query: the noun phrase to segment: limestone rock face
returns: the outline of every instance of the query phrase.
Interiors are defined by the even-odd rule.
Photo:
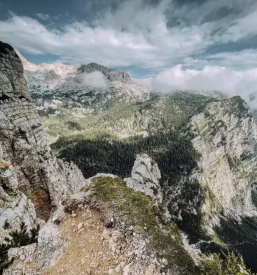
[[[194,137],[192,140],[193,145],[197,152],[201,154],[199,162],[199,173],[198,177],[199,181],[202,186],[207,186],[217,199],[220,204],[226,212],[233,212],[239,215],[249,216],[256,215],[256,202],[254,199],[256,196],[257,166],[257,129],[256,124],[246,103],[239,97],[230,98],[232,99],[211,102],[207,104],[203,110],[192,117],[190,124]],[[206,208],[210,207],[207,202]]]
[[[212,99],[197,111],[190,119],[186,127],[182,130],[182,134],[187,136],[198,156],[196,159],[197,165],[189,172],[183,174],[180,178],[169,185],[164,182],[162,186],[163,194],[163,202],[172,218],[178,222],[185,231],[195,235],[204,233],[209,236],[214,236],[215,228],[222,228],[221,221],[227,221],[230,219],[240,221],[246,217],[257,217],[257,196],[256,192],[257,172],[257,156],[256,152],[257,144],[257,130],[256,123],[246,103],[239,97],[234,97],[230,99],[220,100]]]
[[[26,86],[26,82],[23,75],[23,68],[21,60],[19,59],[17,55],[13,50],[11,46],[7,44],[0,41],[0,98],[5,99],[16,97],[29,97],[28,92]]]
[[[159,184],[159,180],[161,179],[161,174],[157,164],[147,155],[143,154],[144,155],[137,155],[131,174],[131,178],[124,179],[127,185],[127,186],[135,190],[135,191],[139,191],[143,192],[152,197],[160,201],[161,203],[162,199],[162,195],[161,188]]]
[[[23,221],[27,226],[30,229],[35,226],[36,220],[36,214],[33,203],[18,189],[18,182],[13,166],[9,163],[2,160],[0,162],[0,241],[7,237],[10,230],[18,230],[20,227],[20,225]],[[9,226],[5,227],[7,223]]]
[[[52,210],[52,214],[58,208],[61,212],[62,206],[62,202],[67,195],[79,190],[85,183],[84,177],[78,168],[73,164],[66,163],[51,156],[50,148],[40,119],[31,100],[23,73],[23,66],[21,61],[11,46],[7,44],[0,42],[0,243],[12,231],[19,229],[21,222],[25,223],[29,230],[39,224],[41,225],[46,224],[40,229],[38,244],[34,244],[28,247],[16,248],[9,251],[13,256],[16,255],[14,264],[7,270],[5,274],[38,274],[44,266],[51,265],[59,255],[62,243],[58,237],[58,230],[57,226],[53,224],[51,219],[45,224],[42,219],[48,220]],[[30,262],[32,261],[34,265],[31,272],[22,270],[28,265],[22,261],[26,258]],[[19,263],[18,258],[23,255]]]
[[[42,274],[42,269],[48,266],[52,266],[55,262],[62,254],[62,248],[63,242],[60,236],[59,230],[57,226],[50,222],[48,222],[41,230],[39,233],[38,244],[33,244],[25,246],[18,248],[14,248],[10,249],[8,253],[9,257],[14,259],[13,263],[8,269],[4,271],[3,275],[24,275],[22,274],[31,275],[38,275]]]
[[[35,204],[40,217],[47,218],[46,213],[41,213],[40,208],[46,208],[46,204],[50,204],[50,201],[55,204],[72,189],[79,188],[83,183],[83,177],[79,170],[74,165],[66,164],[51,157],[50,150],[41,121],[30,98],[23,73],[23,68],[22,63],[13,49],[8,45],[1,42],[0,82],[5,84],[0,86],[0,92],[1,96],[0,101],[0,158],[11,163],[17,177],[18,183],[18,189],[23,192],[26,196],[34,198],[39,203]],[[68,180],[72,188],[69,188],[67,184]]]

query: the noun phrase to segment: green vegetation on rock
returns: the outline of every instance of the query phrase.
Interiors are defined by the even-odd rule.
[[[8,251],[12,248],[15,248],[28,245],[34,243],[36,243],[38,239],[39,225],[35,228],[33,228],[28,231],[26,226],[24,222],[22,222],[20,226],[20,231],[16,230],[9,233],[10,237],[11,238],[5,238],[4,242],[0,245],[0,275],[4,273],[2,272],[12,263],[14,259],[9,259],[8,255]]]
[[[93,195],[97,197],[96,201],[98,204],[102,202],[102,207],[107,212],[109,208],[118,216],[121,221],[125,223],[127,227],[133,226],[136,233],[138,234],[142,234],[149,239],[149,251],[154,250],[158,253],[161,258],[165,258],[167,260],[167,264],[166,268],[171,270],[178,271],[182,274],[189,274],[187,275],[199,274],[199,270],[195,265],[192,259],[184,248],[183,246],[181,234],[175,223],[168,221],[165,216],[162,206],[152,201],[150,197],[140,192],[135,192],[131,189],[127,187],[125,182],[121,178],[99,177],[94,177],[91,182],[90,189]]]
[[[190,175],[193,169],[197,169],[197,160],[199,156],[194,149],[191,142],[188,137],[181,134],[177,131],[173,130],[166,133],[161,133],[144,138],[140,137],[135,137],[124,140],[115,140],[106,138],[95,140],[82,140],[72,143],[65,149],[60,152],[59,157],[69,162],[74,162],[81,170],[85,178],[89,178],[99,173],[109,173],[120,176],[122,178],[129,177],[137,154],[146,153],[157,163],[162,175],[160,183],[164,188],[164,193],[169,202],[168,207],[174,218],[179,215],[178,211],[182,210],[180,213],[183,221],[179,221],[179,227],[188,232],[193,232],[194,235],[199,235],[201,230],[200,224],[202,216],[201,211],[201,206],[204,201],[201,192],[201,186],[197,180],[190,180],[186,178]],[[57,151],[64,146],[66,140],[64,137],[51,146]],[[183,188],[183,191],[170,194],[168,188]],[[199,209],[198,213],[187,211],[191,204],[194,209]],[[182,199],[181,194],[186,194]],[[183,185],[181,183],[182,179]]]
[[[142,135],[146,133],[151,134],[165,132],[169,129],[182,125],[198,108],[207,102],[209,98],[204,96],[196,95],[189,93],[177,93],[170,95],[158,95],[150,94],[148,100],[138,101],[130,101],[126,98],[117,98],[114,93],[110,103],[106,103],[106,96],[88,105],[83,105],[82,103],[69,101],[64,96],[61,102],[52,107],[52,98],[38,98],[38,95],[34,95],[35,103],[40,107],[39,112],[50,143],[54,143],[59,138],[70,138],[78,134],[84,136],[84,139],[91,139],[95,137],[95,132],[110,132],[119,139],[122,139],[133,136]],[[49,106],[46,110],[42,110],[43,102]],[[70,122],[74,122],[73,126]]]
[[[242,258],[237,256],[232,252],[227,255],[223,255],[223,259],[219,254],[213,254],[212,256],[208,258],[206,256],[206,260],[204,264],[204,271],[201,275],[254,275],[251,271],[247,269]]]

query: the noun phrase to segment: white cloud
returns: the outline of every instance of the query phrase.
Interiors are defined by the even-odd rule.
[[[190,68],[201,69],[206,66],[219,66],[221,63],[223,67],[229,68],[235,70],[245,70],[251,68],[257,68],[257,50],[253,49],[248,49],[240,51],[225,52],[214,54],[205,55],[203,59],[199,57],[197,58],[187,57],[181,60],[181,63],[183,63],[183,67]]]
[[[158,74],[150,79],[136,80],[149,85],[157,89],[167,92],[178,90],[188,90],[221,91],[230,96],[239,94],[254,107],[255,103],[249,100],[251,94],[256,93],[257,81],[257,50],[250,47],[237,52],[228,52],[230,47],[225,47],[222,53],[222,46],[226,43],[245,42],[250,38],[254,39],[257,34],[257,2],[253,0],[239,0],[205,1],[200,6],[189,0],[187,4],[176,6],[175,1],[163,0],[156,6],[146,5],[144,0],[123,1],[119,5],[117,0],[110,1],[118,7],[110,10],[103,0],[99,2],[90,1],[86,9],[99,8],[104,3],[103,12],[99,12],[93,21],[72,21],[56,28],[54,22],[50,23],[53,18],[47,15],[37,14],[40,19],[48,19],[48,23],[11,13],[9,19],[5,21],[0,21],[0,39],[27,53],[38,55],[51,54],[58,56],[57,61],[76,65],[94,62],[107,66],[130,66],[144,68],[151,75]],[[105,86],[105,81],[103,75],[96,73],[85,76],[84,80],[94,85]],[[86,6],[82,0],[81,10]],[[208,54],[210,45],[212,49],[212,54]]]
[[[108,66],[138,66],[144,68],[164,67],[172,61],[176,62],[197,50],[207,45],[208,41],[203,41],[203,34],[199,34],[197,27],[186,27],[180,30],[176,29],[168,30],[166,25],[165,18],[161,13],[154,16],[154,10],[143,10],[138,16],[130,30],[124,31],[118,23],[119,19],[115,23],[115,17],[112,23],[108,14],[101,24],[97,21],[95,27],[91,27],[87,22],[74,22],[71,24],[64,25],[62,30],[51,29],[34,19],[27,17],[22,17],[14,15],[7,21],[0,21],[0,29],[5,31],[0,33],[0,38],[9,43],[20,50],[33,54],[54,54],[61,57],[58,61],[73,64],[87,63],[93,61]],[[124,18],[124,22],[129,21],[129,15],[128,18]],[[119,16],[122,16],[124,10],[121,10]],[[150,16],[147,20],[148,12],[150,12]],[[113,28],[117,24],[120,28]],[[138,31],[136,26],[143,31]],[[145,19],[140,18],[141,14]],[[151,17],[156,19],[151,21]],[[146,22],[152,22],[150,25]]]
[[[37,13],[36,16],[43,20],[47,20],[51,17],[47,14]]]
[[[240,70],[250,68],[257,68],[257,50],[253,49],[248,49],[238,52],[226,52],[207,56],[207,60],[212,60],[212,63],[218,64],[222,61],[223,66],[230,68],[232,67],[237,69]]]
[[[231,41],[234,42],[246,37],[251,36],[253,36],[257,34],[256,23],[257,25],[257,11],[256,6],[255,8],[243,17],[238,19],[231,24],[221,36],[217,35],[213,38],[217,41],[223,42],[227,42]]]
[[[49,29],[38,21],[27,17],[21,17],[13,15],[8,21],[0,22],[0,29],[5,31],[0,33],[0,38],[5,41],[11,44],[16,48],[32,54],[54,54],[60,56],[60,61],[75,64],[87,63],[92,61],[111,66],[129,66],[137,62],[138,66],[141,62],[145,65],[150,63],[154,66],[163,63],[156,58],[154,51],[154,46],[149,43],[143,36],[139,34],[127,33],[108,28],[98,27],[92,28],[85,22],[81,23],[77,22],[64,26],[62,31],[55,29]]]
[[[239,95],[248,102],[249,106],[256,108],[257,106],[257,101],[251,101],[249,97],[253,94],[257,94],[257,69],[254,69],[242,71],[235,71],[229,70],[223,67],[215,66],[207,66],[200,70],[193,70],[187,69],[183,70],[181,63],[160,73],[151,79],[151,85],[156,90],[170,93],[178,90],[181,91],[210,92],[219,91],[230,97],[232,96]]]
[[[83,63],[96,62],[108,66],[134,66],[147,69],[166,68],[182,63],[186,66],[200,69],[206,66],[220,65],[232,69],[252,68],[256,67],[254,60],[255,50],[248,50],[251,58],[240,64],[247,55],[247,51],[237,53],[224,53],[208,55],[208,47],[213,46],[219,49],[219,44],[236,41],[253,36],[257,33],[257,28],[253,27],[257,24],[257,2],[252,0],[234,0],[232,5],[231,0],[215,1],[206,1],[201,5],[196,5],[189,1],[187,4],[178,6],[169,0],[162,0],[158,6],[145,5],[146,1],[140,0],[123,1],[118,5],[118,1],[112,0],[118,7],[113,10],[108,9],[108,5],[105,5],[104,13],[100,13],[93,21],[75,21],[61,25],[56,28],[49,15],[37,14],[41,19],[50,19],[45,22],[40,22],[32,18],[18,16],[13,13],[7,21],[0,21],[0,39],[11,44],[18,49],[31,54],[53,54],[58,56],[57,61],[77,65]],[[228,10],[226,14],[218,20],[214,20],[212,16],[221,14],[220,9]],[[98,7],[100,4],[90,0],[88,8]],[[170,21],[175,24],[168,25]]]
[[[105,76],[101,73],[103,72],[96,71],[95,72],[89,73],[85,73],[83,76],[83,84],[87,84],[87,85],[92,87],[103,88],[107,87],[107,82]]]

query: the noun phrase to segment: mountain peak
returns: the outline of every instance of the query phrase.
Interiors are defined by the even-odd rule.
[[[8,54],[7,49],[11,51],[15,51],[14,50],[11,45],[8,44],[1,41],[0,42],[0,53]]]
[[[117,69],[111,69],[93,62],[90,63],[86,65],[81,65],[78,69],[80,72],[85,73],[83,72],[89,73],[96,72],[94,71],[99,71],[103,73],[109,81],[119,81],[125,83],[130,82],[131,79],[129,74],[126,72],[121,71]]]
[[[5,99],[13,98],[17,97],[22,98],[28,98],[28,92],[26,82],[23,76],[23,68],[22,63],[20,59],[14,50],[10,45],[6,43],[0,42],[0,82],[3,84],[0,88],[0,96],[2,100]]]
[[[9,52],[13,52],[13,54],[17,57],[18,57],[15,52],[12,46],[8,44],[1,41],[0,42],[0,59],[1,59],[3,55],[9,54]]]
[[[54,71],[56,74],[62,76],[60,77],[65,77],[69,74],[71,73],[75,73],[77,69],[75,66],[62,64],[63,63],[55,63],[51,64],[47,63],[43,63],[39,65],[29,62],[22,56],[18,50],[15,50],[16,54],[18,55],[22,62],[25,71],[36,72],[38,71],[43,72],[49,72]]]
[[[53,71],[62,78],[66,78],[66,77],[76,73],[77,71],[80,73],[91,73],[97,71],[101,72],[109,81],[117,81],[125,83],[129,83],[131,80],[130,75],[126,72],[121,71],[117,69],[112,69],[96,63],[92,62],[86,65],[82,65],[77,68],[77,67],[71,65],[67,65],[57,62],[59,63],[53,63],[51,64],[47,63],[43,63],[39,65],[34,64],[26,60],[18,50],[14,50],[22,62],[25,71],[34,72],[48,72]],[[12,49],[11,45],[8,47]],[[9,44],[1,43],[7,45]],[[4,46],[1,47],[4,49]]]

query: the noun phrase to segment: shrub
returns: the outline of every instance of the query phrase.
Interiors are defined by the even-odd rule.
[[[242,258],[237,256],[232,252],[227,255],[223,254],[223,257],[220,256],[220,254],[213,254],[212,257],[207,258],[203,267],[204,271],[201,275],[254,275],[251,271],[247,269]]]
[[[6,221],[5,219],[5,223],[3,227],[5,230],[6,230],[10,228],[10,224],[7,219]]]
[[[9,259],[8,254],[9,249],[28,245],[34,243],[36,243],[38,239],[39,225],[35,228],[31,229],[28,233],[27,228],[27,227],[23,221],[20,226],[20,231],[16,230],[14,231],[9,233],[10,237],[11,238],[5,238],[4,243],[0,244],[0,275],[2,275],[4,270],[9,267],[12,263],[14,259]]]
[[[8,244],[2,243],[4,244],[0,244],[0,274],[2,275],[4,270],[11,264],[12,264],[12,263],[14,259],[8,259],[8,252],[11,247],[10,244]]]

